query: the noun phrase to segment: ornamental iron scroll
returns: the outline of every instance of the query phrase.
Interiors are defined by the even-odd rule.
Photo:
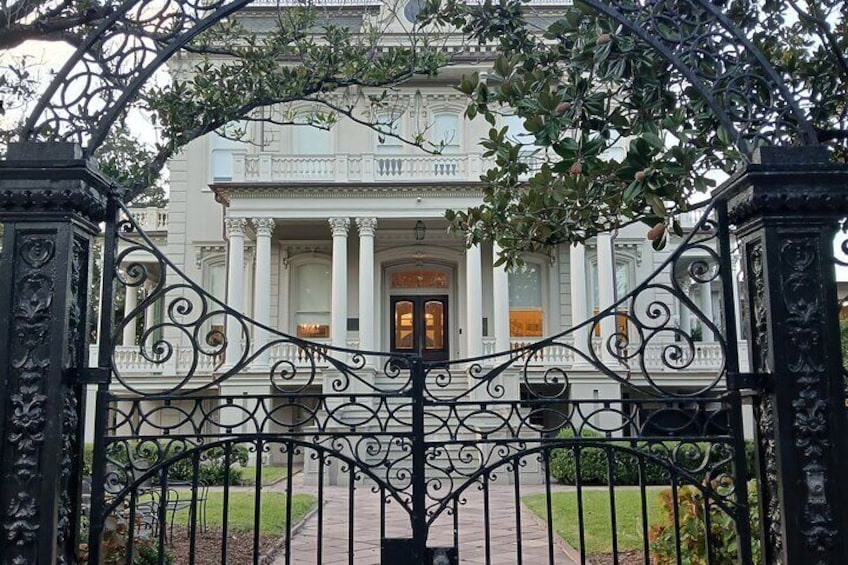
[[[346,476],[350,484],[369,485],[384,503],[401,510],[418,534],[461,513],[470,498],[507,482],[517,484],[524,473],[549,467],[558,456],[578,461],[600,452],[610,468],[627,467],[641,479],[695,489],[706,505],[736,521],[747,515],[745,471],[734,466],[743,444],[741,430],[731,425],[735,399],[725,383],[728,370],[726,334],[713,313],[705,311],[697,297],[722,288],[721,279],[730,276],[731,260],[716,251],[728,233],[713,220],[711,207],[657,270],[618,302],[561,334],[526,346],[473,359],[427,362],[412,355],[353,350],[304,340],[256,322],[211,295],[179,270],[138,226],[129,209],[123,208],[124,219],[112,228],[120,243],[112,276],[118,291],[146,287],[148,292],[113,330],[115,339],[153,308],[164,313],[143,327],[138,345],[113,348],[113,380],[98,410],[106,410],[105,465],[106,505],[94,510],[104,517],[137,499],[142,488],[153,483],[166,501],[171,470],[195,466],[242,448],[253,457],[299,458],[317,474]],[[579,372],[592,371],[622,391],[596,400],[570,395],[572,383]],[[677,377],[687,368],[697,369],[701,385],[682,390]],[[239,347],[229,349],[222,323],[241,328]],[[596,329],[617,328],[612,335],[596,340]],[[259,328],[265,335],[259,345],[251,339]],[[131,363],[144,363],[145,371],[134,374]],[[706,364],[698,357],[709,351],[715,355]],[[252,383],[250,391],[240,389],[245,377]],[[699,341],[709,331],[713,342]]]
[[[790,141],[802,144],[817,144],[816,137],[809,120],[782,78],[726,13],[729,8],[709,0],[580,0],[584,4],[611,17],[661,55],[671,64],[684,82],[694,87],[743,156],[749,156],[757,145]],[[145,85],[166,62],[205,30],[250,4],[252,0],[169,0],[153,4],[140,0],[128,0],[113,8],[101,25],[79,40],[77,49],[57,74],[26,121],[22,137],[26,140],[62,140],[79,142],[92,154],[104,141],[112,126],[140,96]],[[301,5],[281,1],[278,6]]]
[[[558,398],[569,389],[569,371],[581,365],[596,368],[612,381],[650,397],[697,398],[723,389],[727,368],[725,331],[715,312],[704,310],[721,292],[721,279],[732,276],[731,260],[717,252],[723,232],[713,218],[713,207],[702,208],[702,217],[655,271],[616,303],[600,310],[596,315],[546,339],[476,358],[422,363],[427,376],[424,392],[430,402],[474,400],[480,394],[494,401],[511,398],[500,377],[506,370],[517,371],[526,387],[537,380],[547,387],[533,394],[540,399]],[[370,394],[407,394],[412,388],[410,373],[415,355],[356,350],[299,338],[253,320],[217,298],[181,271],[155,244],[133,218],[131,210],[122,206],[123,218],[115,228],[119,246],[112,275],[120,291],[145,288],[144,297],[120,319],[113,331],[116,344],[126,328],[143,326],[137,346],[117,348],[112,352],[115,381],[131,393],[144,394],[133,382],[133,363],[145,364],[145,370],[160,374],[167,366],[175,376],[159,387],[158,394],[188,395],[212,389],[245,370],[264,372],[269,383],[281,392],[311,394],[308,389],[321,383],[324,374],[332,375],[332,392],[348,391],[353,384]],[[666,376],[685,369],[699,369],[702,384],[683,393]],[[241,330],[238,347],[228,348],[228,336],[236,334],[221,328],[234,325]],[[253,337],[257,329],[268,335],[264,343],[256,343]],[[143,319],[154,309],[163,315],[145,324]],[[270,352],[270,366],[264,367],[258,363],[266,352]],[[380,378],[365,377],[365,369],[378,370]],[[237,358],[226,359],[226,352],[237,352]]]

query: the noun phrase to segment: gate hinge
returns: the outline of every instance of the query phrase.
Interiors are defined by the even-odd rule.
[[[731,390],[751,390],[760,391],[764,388],[766,380],[766,375],[761,373],[728,373],[728,385]]]
[[[108,368],[94,367],[87,367],[83,368],[72,368],[67,370],[67,377],[69,382],[86,385],[93,384],[109,384],[111,377],[111,370]]]

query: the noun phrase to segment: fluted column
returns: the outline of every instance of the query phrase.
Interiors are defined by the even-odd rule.
[[[138,304],[138,286],[126,285],[125,290],[124,317],[126,324],[123,329],[123,346],[132,346],[136,345],[137,317],[130,318],[131,314],[136,308]]]
[[[482,266],[480,245],[476,244],[466,250],[466,290],[467,312],[466,332],[467,348],[467,357],[476,357],[482,355]]]
[[[571,327],[581,324],[589,318],[586,273],[585,244],[579,243],[575,246],[571,247],[569,252],[571,299]],[[577,350],[584,353],[588,352],[588,341],[591,328],[585,326],[573,334],[574,345]],[[574,359],[578,362],[584,360],[579,356]]]
[[[599,299],[599,311],[603,312],[613,304],[615,300],[613,268],[614,259],[611,236],[605,233],[597,235],[597,264]],[[611,338],[616,333],[616,319],[614,315],[604,316],[601,322],[601,357],[607,361],[614,360],[615,345]]]
[[[333,239],[331,281],[332,288],[331,297],[331,343],[336,346],[346,347],[347,322],[347,239],[350,222],[349,218],[343,217],[335,217],[328,219]]]
[[[359,348],[370,352],[375,346],[374,293],[374,242],[377,223],[377,218],[356,218],[359,235]]]
[[[504,265],[493,266],[493,326],[495,338],[495,350],[499,352],[510,350],[510,343],[509,302],[509,280],[508,273]],[[496,262],[501,252],[501,248],[497,243],[493,243],[493,263]]]
[[[244,247],[245,229],[247,225],[247,220],[243,218],[226,218],[225,223],[229,240],[228,263],[227,304],[235,310],[241,311],[244,304]],[[226,363],[233,366],[241,357],[242,326],[230,316],[227,317],[226,332],[227,343],[226,354]]]
[[[266,326],[270,325],[271,270],[271,238],[276,222],[271,218],[253,218],[252,223],[256,233],[256,247],[254,289],[254,318],[257,322]],[[256,326],[254,336],[254,351],[260,351],[268,342],[268,331]],[[270,359],[270,351],[264,350],[256,360],[257,367],[268,367]]]

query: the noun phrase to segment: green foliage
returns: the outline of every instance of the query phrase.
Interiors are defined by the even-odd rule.
[[[679,529],[675,527],[675,503],[670,489],[660,493],[662,522],[650,529],[651,553],[652,562],[658,565],[671,565],[679,563],[676,548],[677,531],[679,535],[682,560],[688,565],[734,565],[738,563],[738,543],[735,524],[731,516],[714,504],[709,505],[710,526],[708,535],[705,520],[706,513],[704,497],[700,489],[693,486],[682,486],[677,489],[677,512],[679,523]],[[755,484],[749,484],[748,495],[751,529],[755,533],[759,531],[758,496]],[[762,561],[758,535],[752,537],[753,562],[759,565]],[[707,555],[707,536],[713,552],[711,561]],[[714,490],[722,490],[728,486],[713,483]]]
[[[232,445],[229,468],[225,467],[226,453],[224,447],[196,448],[199,454],[198,483],[209,486],[219,486],[228,481],[230,485],[243,485],[242,472],[249,459],[248,448],[242,445]],[[122,442],[114,444],[110,447],[107,458],[110,463],[121,465],[130,472],[144,470],[160,462],[177,456],[188,449],[196,449],[177,442],[162,446],[152,440],[143,442]],[[191,454],[176,460],[168,465],[168,480],[179,481],[191,482],[194,478],[194,459]]]
[[[712,463],[730,457],[726,445],[701,443],[683,443],[671,440],[660,443],[633,442],[626,440],[602,442],[605,447],[585,446],[577,442],[568,447],[551,449],[550,458],[550,472],[552,477],[564,484],[577,484],[578,475],[577,468],[579,456],[579,482],[583,485],[608,485],[611,472],[614,485],[640,485],[640,462],[644,468],[644,485],[667,485],[670,481],[669,467],[684,469],[695,469],[707,456]],[[751,477],[754,467],[754,442],[746,442],[745,449],[747,475]],[[600,434],[591,430],[582,430],[578,436],[588,442],[599,443]],[[575,439],[574,431],[564,428],[557,437],[564,439]],[[654,462],[656,458],[667,461],[669,466]],[[640,456],[632,452],[634,449],[646,455]]]
[[[84,444],[83,457],[83,466],[82,470],[83,476],[90,476],[93,463],[93,457],[94,453],[95,445],[91,443]]]
[[[577,444],[568,448],[559,448],[551,450],[550,463],[550,472],[553,477],[564,484],[576,484],[578,477],[577,467],[579,457],[579,482],[583,485],[608,485],[611,471],[614,485],[638,485],[640,480],[639,473],[639,458],[620,449],[624,447],[630,447],[630,442],[610,442],[608,448],[594,447],[584,447]],[[668,473],[662,466],[648,462],[643,458],[646,485],[668,484]],[[586,430],[580,433],[580,437],[588,441],[599,439],[601,435],[592,431]],[[571,439],[575,437],[571,430],[566,429],[560,432],[558,437]],[[612,465],[609,464],[612,456]]]
[[[741,160],[735,140],[719,121],[706,99],[659,53],[614,20],[577,1],[559,16],[545,21],[519,1],[469,3],[452,0],[429,0],[422,14],[426,20],[456,27],[476,41],[498,44],[498,55],[484,82],[476,75],[466,76],[457,88],[468,97],[467,118],[485,118],[492,126],[483,148],[497,164],[482,177],[485,184],[483,205],[446,215],[454,229],[469,234],[469,242],[498,241],[506,264],[519,263],[523,251],[547,251],[548,246],[564,242],[578,242],[627,223],[643,222],[656,248],[662,247],[671,233],[682,233],[677,216],[714,184],[706,175],[721,169],[729,174]],[[785,2],[732,0],[721,5],[727,19],[764,52],[813,123],[820,141],[830,145],[835,159],[844,160],[848,129],[848,36],[845,25],[845,3],[841,0]],[[751,113],[753,106],[770,107],[779,93],[751,88],[745,101],[710,94],[733,114],[741,104]],[[687,70],[707,82],[719,72],[707,46],[702,56],[686,59]],[[516,140],[515,133],[496,126],[499,117],[517,115],[528,135]],[[669,36],[697,32],[683,23],[678,31],[670,21],[661,31]],[[709,21],[714,15],[692,13],[686,22]],[[755,120],[743,134],[751,136],[764,125]],[[747,49],[727,38],[727,45],[715,49]],[[744,64],[737,69],[721,68],[721,72],[746,73]],[[786,131],[787,141],[797,141],[800,133]],[[624,148],[623,155],[607,151],[617,145]]]

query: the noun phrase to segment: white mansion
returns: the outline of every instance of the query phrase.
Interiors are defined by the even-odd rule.
[[[411,136],[423,130],[432,142],[445,144],[441,155],[433,155],[343,118],[329,130],[255,122],[246,126],[246,144],[210,134],[193,142],[169,162],[170,188],[168,209],[133,209],[135,220],[179,268],[211,294],[259,322],[288,334],[351,349],[390,351],[423,351],[427,359],[463,359],[506,350],[564,331],[619,299],[663,264],[676,240],[663,252],[654,252],[643,225],[634,225],[576,246],[560,245],[549,255],[527,255],[525,266],[512,272],[493,266],[499,249],[489,242],[467,248],[462,237],[447,231],[445,209],[464,209],[482,200],[480,176],[488,167],[479,143],[490,127],[484,120],[464,120],[465,98],[453,88],[461,68],[434,79],[412,81],[397,90],[397,113],[388,117],[395,134]],[[680,370],[664,364],[662,342],[647,347],[644,363],[654,376],[683,391],[714,381],[724,365],[723,353],[708,328],[701,328],[670,294],[655,299],[668,302],[676,326],[699,340]],[[138,327],[128,326],[114,356],[122,375],[143,391],[170,388],[185,374],[191,343],[182,343],[167,363],[153,363],[140,354],[137,341],[145,325],[157,324],[166,315],[155,303]],[[531,376],[513,387],[544,386],[545,369],[556,366],[568,371],[571,399],[609,399],[637,395],[575,356],[569,347],[551,347],[529,361]],[[281,345],[270,348],[239,375],[209,389],[210,394],[269,394],[268,368],[282,359],[301,364],[298,348]],[[227,334],[228,350],[224,359],[207,358],[196,374],[210,379],[241,353],[242,327],[212,318],[208,328]],[[717,283],[692,285],[691,299],[712,321],[721,319],[720,290]],[[125,307],[129,313],[144,296],[144,289],[127,288]],[[362,0],[344,10],[349,17],[381,5]],[[604,342],[617,329],[612,323],[600,326],[594,337]],[[305,104],[286,109],[298,116],[322,110]],[[257,330],[249,341],[259,349],[270,337]],[[259,1],[249,16],[259,22],[265,16]],[[513,131],[520,133],[520,122],[507,120]],[[319,371],[332,372],[331,366],[319,364]]]

